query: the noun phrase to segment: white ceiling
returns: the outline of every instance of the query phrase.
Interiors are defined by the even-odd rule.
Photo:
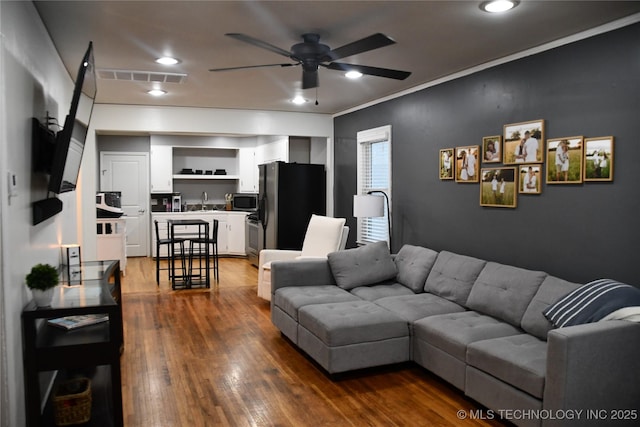
[[[505,14],[491,15],[479,10],[480,1],[35,1],[36,6],[66,67],[74,79],[80,60],[90,40],[94,42],[96,69],[119,69],[151,72],[188,74],[182,83],[158,83],[99,79],[97,103],[230,108],[312,112],[336,114],[396,93],[410,90],[447,76],[625,18],[622,23],[639,21],[640,1],[555,1],[521,0],[519,6]],[[342,59],[341,62],[411,71],[412,75],[403,81],[367,76],[355,82],[344,78],[342,72],[320,68],[320,85],[318,89],[301,90],[301,67],[265,68],[213,73],[208,69],[287,62],[285,58],[274,53],[225,36],[224,33],[243,33],[286,50],[301,41],[300,34],[314,32],[321,35],[321,42],[335,48],[378,32],[393,38],[396,44]],[[153,60],[162,55],[171,55],[181,59],[181,63],[172,67],[156,64]],[[145,91],[157,85],[169,93],[161,98],[150,97]],[[293,105],[289,100],[299,93],[311,101],[302,106]]]

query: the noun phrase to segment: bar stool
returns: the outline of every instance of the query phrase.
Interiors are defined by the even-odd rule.
[[[213,259],[213,264],[214,278],[219,281],[218,254],[218,232],[219,222],[217,219],[213,219],[211,237],[190,239],[190,243],[189,254],[193,253],[193,244],[203,245],[213,245],[211,252],[208,252],[210,255],[207,260]]]
[[[210,254],[208,245],[210,232],[209,227],[209,223],[203,220],[198,220],[197,228],[197,232],[193,235],[189,237],[188,266],[188,275],[185,286],[190,287],[194,285],[205,285],[208,289],[210,286],[210,272],[208,267]],[[196,258],[198,263],[196,273],[194,270],[194,261]]]
[[[174,254],[169,253],[171,248],[172,240],[171,236],[165,239],[161,239],[159,233],[158,221],[154,219],[154,223],[156,238],[156,282],[159,287],[160,270],[168,270],[168,279],[171,280],[171,267],[170,263],[166,268],[160,268],[160,249],[162,245],[167,245],[167,252],[168,258],[173,257]],[[177,244],[180,246],[180,253],[183,261],[182,265],[183,275],[185,274],[184,269],[184,245],[185,239],[177,238],[173,238],[174,245]]]

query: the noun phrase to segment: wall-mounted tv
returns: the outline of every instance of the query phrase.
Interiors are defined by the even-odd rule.
[[[79,68],[76,79],[70,110],[65,120],[63,128],[56,134],[54,151],[50,169],[49,191],[59,194],[74,190],[76,186],[86,137],[97,89],[92,42],[90,42]]]
[[[77,184],[84,146],[97,90],[92,43],[90,43],[83,57],[76,77],[70,110],[61,129],[56,133],[48,127],[57,124],[57,119],[48,116],[43,124],[35,117],[32,121],[32,128],[33,172],[43,172],[49,175],[48,192],[58,194],[74,190]],[[59,213],[62,209],[62,201],[55,197],[50,197],[32,203],[33,226]]]

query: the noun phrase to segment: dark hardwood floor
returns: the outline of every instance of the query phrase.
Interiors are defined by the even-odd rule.
[[[121,361],[125,426],[375,426],[496,426],[507,425],[495,420],[471,420],[471,415],[482,415],[482,408],[459,391],[415,364],[408,364],[354,372],[331,378],[282,336],[271,323],[269,303],[256,296],[257,270],[244,259],[220,258],[220,282],[209,289],[172,291],[164,271],[159,288],[155,282],[155,264],[151,258],[129,258],[123,285],[123,310],[125,334],[125,346]],[[467,419],[461,419],[458,411],[462,411]]]

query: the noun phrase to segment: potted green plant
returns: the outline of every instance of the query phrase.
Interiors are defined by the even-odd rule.
[[[53,289],[59,284],[59,277],[58,270],[54,267],[48,264],[38,264],[33,266],[30,272],[26,277],[26,285],[32,290],[35,302],[40,307],[50,306],[53,294]]]

